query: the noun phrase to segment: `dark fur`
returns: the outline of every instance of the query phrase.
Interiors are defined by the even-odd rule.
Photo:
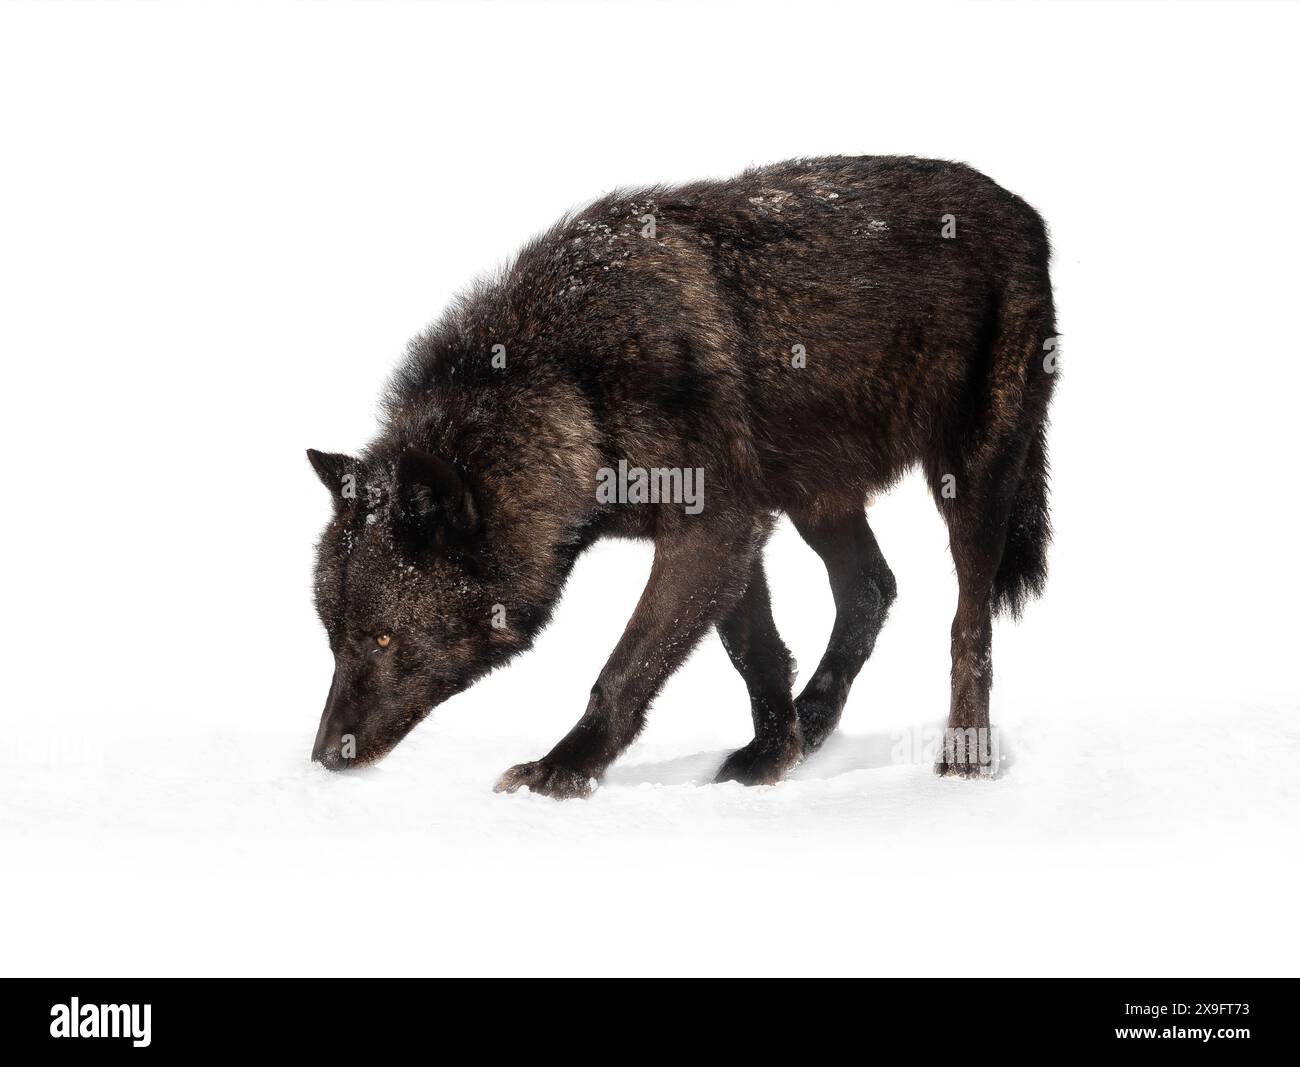
[[[314,754],[330,766],[345,765],[339,738],[354,734],[357,763],[380,758],[434,705],[526,647],[545,624],[578,553],[602,535],[653,538],[656,550],[649,583],[577,726],[542,760],[510,769],[498,785],[563,796],[583,794],[641,729],[648,703],[709,627],[715,626],[751,693],[756,739],[725,762],[720,778],[775,782],[833,729],[895,596],[895,582],[864,516],[865,502],[919,464],[949,527],[960,592],[953,628],[952,729],[987,729],[992,609],[1017,610],[1044,582],[1047,526],[1045,423],[1054,377],[1043,346],[1055,334],[1045,226],[1024,202],[965,165],[909,158],[867,157],[798,161],[752,170],[733,180],[611,194],[561,222],[525,248],[499,278],[479,286],[413,343],[388,392],[383,431],[359,458],[311,454],[328,487],[355,475],[356,499],[340,497],[318,551],[317,600],[337,665]],[[779,512],[785,512],[828,568],[837,617],[826,654],[800,697],[791,699],[792,662],[771,620],[762,547]],[[638,467],[704,468],[706,508],[696,516],[673,504],[606,504],[596,498],[597,471],[623,460]],[[943,773],[987,773],[988,760],[952,758],[938,763]],[[943,216],[955,217],[956,236],[943,237]],[[806,367],[791,365],[796,344],[806,351]],[[492,365],[495,345],[504,345],[505,367]]]

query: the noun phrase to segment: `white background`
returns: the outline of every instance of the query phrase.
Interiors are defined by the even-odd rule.
[[[0,7],[0,351],[4,486],[0,792],[2,970],[17,973],[1276,973],[1294,969],[1297,783],[1295,398],[1297,9],[1285,4],[829,6],[791,4],[17,4]],[[547,750],[574,720],[648,573],[648,546],[601,545],[580,563],[560,612],[534,651],[436,712],[380,767],[333,777],[307,761],[332,664],[309,599],[311,546],[330,509],[302,449],[357,450],[374,431],[377,394],[405,344],[462,287],[567,208],[617,185],[718,176],[796,155],[896,152],[964,159],[1026,197],[1050,222],[1064,359],[1051,439],[1057,536],[1047,598],[996,630],[994,714],[1013,758],[993,783],[935,780],[910,744],[947,714],[947,634],[956,591],[943,528],[919,479],[910,478],[871,512],[902,592],[835,739],[780,787],[709,786],[721,758],[751,735],[743,687],[713,636],[668,685],[643,736],[588,803],[490,793],[498,772]],[[807,677],[828,637],[832,605],[821,565],[784,522],[769,551],[777,618]]]

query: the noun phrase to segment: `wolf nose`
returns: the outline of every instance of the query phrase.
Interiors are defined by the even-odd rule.
[[[341,768],[344,763],[341,750],[341,743],[342,739],[338,731],[331,729],[331,724],[327,721],[322,721],[312,751],[312,760],[320,763],[328,769],[337,770]]]
[[[339,770],[343,767],[345,762],[342,758],[338,747],[324,748],[319,747],[313,753],[313,760],[320,763],[329,770]]]
[[[318,762],[328,769],[334,771],[342,770],[350,763],[349,759],[344,758],[342,742],[342,737],[337,733],[331,732],[327,734],[322,730],[322,736],[318,738],[312,752],[313,761]]]

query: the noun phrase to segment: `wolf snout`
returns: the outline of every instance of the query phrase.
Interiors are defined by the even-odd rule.
[[[343,758],[339,746],[330,747],[317,747],[313,752],[312,757],[313,761],[318,762],[328,769],[334,771],[341,770],[347,766],[347,761]]]
[[[328,769],[337,771],[343,769],[351,762],[348,757],[349,753],[344,753],[344,745],[352,737],[326,716],[321,723],[312,750],[312,761],[320,763]]]

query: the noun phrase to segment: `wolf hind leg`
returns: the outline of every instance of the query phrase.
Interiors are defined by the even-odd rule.
[[[853,681],[870,655],[897,591],[896,581],[869,526],[863,508],[827,516],[791,512],[791,518],[799,533],[821,558],[827,570],[837,613],[829,642],[815,673],[795,701],[806,755],[818,749],[838,725]]]
[[[926,476],[949,531],[949,542],[958,581],[958,603],[951,630],[951,692],[948,725],[935,768],[938,774],[985,778],[997,772],[997,741],[990,720],[992,620],[995,611],[1017,615],[1027,600],[1042,591],[1047,571],[1046,553],[1051,534],[1047,495],[1046,409],[1055,383],[1055,364],[1042,358],[1044,339],[1054,339],[1050,295],[1032,294],[1007,310],[991,350],[990,367],[978,404],[969,404],[967,418],[947,426],[934,452],[925,462]]]
[[[942,776],[989,777],[996,773],[996,744],[990,721],[990,694],[992,683],[991,647],[995,581],[1002,559],[1011,509],[997,502],[1000,495],[989,478],[970,484],[958,481],[957,496],[940,504],[949,529],[950,546],[958,581],[958,602],[951,629],[951,695],[947,727],[934,771]]]

